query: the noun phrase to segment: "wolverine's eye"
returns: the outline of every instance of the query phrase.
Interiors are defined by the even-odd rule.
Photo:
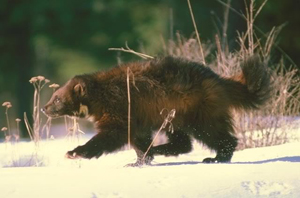
[[[56,104],[60,103],[60,99],[59,98],[55,98],[54,103]]]

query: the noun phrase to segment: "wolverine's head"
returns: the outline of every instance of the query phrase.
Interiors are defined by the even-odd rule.
[[[82,103],[86,95],[86,89],[85,84],[81,81],[75,78],[73,78],[65,84],[65,85],[54,92],[50,100],[41,110],[44,113],[48,116],[54,118],[66,115],[71,116],[85,117],[88,113],[87,110],[88,112],[87,106],[83,105]]]

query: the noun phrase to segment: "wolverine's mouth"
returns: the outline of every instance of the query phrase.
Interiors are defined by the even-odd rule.
[[[45,108],[42,108],[41,110],[42,114],[43,112],[45,116],[46,115],[48,117],[52,118],[56,118],[61,117],[60,113],[59,115],[58,112],[50,112],[52,113],[46,112]]]

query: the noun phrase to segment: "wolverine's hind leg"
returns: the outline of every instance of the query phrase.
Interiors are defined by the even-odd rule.
[[[216,157],[212,158],[206,158],[202,161],[205,163],[215,163],[222,162],[220,163],[230,162],[234,152],[237,145],[237,138],[230,133],[233,131],[232,125],[230,119],[222,118],[221,119],[217,119],[217,121],[210,123],[206,123],[204,127],[203,125],[200,130],[195,131],[194,135],[195,139],[196,139],[202,142],[217,153]]]
[[[215,141],[213,144],[214,145],[210,145],[211,149],[213,147],[217,148],[215,149],[217,153],[217,154],[215,158],[206,158],[202,161],[205,163],[223,163],[230,162],[233,155],[234,150],[235,152],[235,148],[237,145],[237,141],[235,137],[231,137],[231,138],[224,139]]]
[[[166,144],[161,145],[153,147],[150,149],[152,154],[155,155],[175,156],[182,154],[190,152],[192,149],[191,139],[190,136],[182,131],[175,131],[172,133],[167,133],[168,139],[169,137],[169,142]]]

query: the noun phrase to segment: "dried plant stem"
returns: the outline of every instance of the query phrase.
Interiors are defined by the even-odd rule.
[[[121,51],[131,53],[136,55],[144,59],[154,59],[154,57],[152,57],[152,56],[137,52],[129,48],[127,43],[125,43],[126,49],[122,48],[109,48],[109,50]]]
[[[138,92],[140,90],[136,87],[135,82],[135,78],[133,73],[128,66],[127,71],[127,79],[126,77],[127,86],[128,108],[128,145],[130,150],[131,142],[130,138],[131,136],[131,104],[130,83],[130,75],[132,75],[132,81],[133,85]]]
[[[29,123],[26,112],[24,112],[24,119],[25,125],[26,127],[31,140],[34,141],[33,134],[33,130]]]
[[[46,137],[48,141],[50,136],[50,131],[52,120],[51,116],[50,118],[49,116],[45,124],[42,129],[42,131],[45,131],[46,129]]]
[[[130,138],[131,136],[131,128],[129,127],[131,127],[130,123],[131,125],[131,105],[130,90],[130,83],[129,85],[130,81],[129,77],[130,73],[130,69],[128,66],[127,71],[127,89],[128,105],[128,145],[130,150],[131,144]]]
[[[196,23],[194,17],[194,16],[191,5],[190,0],[187,0],[189,9],[190,11],[191,16],[194,27],[198,42],[200,50],[200,54],[201,54],[203,60],[202,60],[204,65],[206,65],[205,59],[202,46],[199,34]]]
[[[20,136],[20,128],[18,120],[17,123],[17,136]]]
[[[72,126],[68,128],[68,134],[67,132],[66,138],[70,136],[71,134],[71,138],[74,139],[76,135],[77,137],[78,143],[80,140],[80,134],[85,134],[80,128],[78,121],[76,117],[71,117],[70,120],[70,124],[71,122],[70,126]],[[68,123],[67,119],[69,117],[65,117],[65,121],[66,126],[67,128],[68,126],[68,124],[67,125],[66,123]]]
[[[14,135],[16,142],[18,142],[20,138],[20,125],[21,119],[18,118],[15,120],[17,124],[17,131],[15,135],[14,133]]]
[[[69,129],[68,131],[69,128],[68,123],[68,119],[67,118],[69,117],[65,116],[64,117],[64,121],[67,134],[69,133]]]
[[[222,67],[223,66],[224,66],[223,56],[223,52],[222,52],[220,40],[218,35],[216,33],[215,37],[217,49],[218,53],[217,52],[218,62],[218,66],[219,66],[218,68]]]
[[[223,52],[226,52],[227,54],[228,48],[226,50],[227,45],[228,47],[227,42],[227,34],[228,24],[229,12],[229,8],[231,4],[231,0],[227,0],[227,5],[229,5],[225,7],[224,14],[224,20],[222,36],[222,46]]]
[[[31,139],[35,142],[35,143],[37,147],[40,139],[41,118],[40,120],[40,93],[45,84],[49,83],[50,81],[43,76],[35,76],[37,77],[33,77],[28,81],[33,85],[34,89],[33,108],[33,127],[30,126],[26,113],[24,113],[24,120],[29,134]]]
[[[261,5],[258,10],[257,10],[255,14],[254,19],[255,20],[257,16],[258,16],[260,12],[267,2],[269,0],[265,0]]]
[[[35,95],[34,102],[35,102],[34,105],[33,113],[34,123],[34,138],[35,142],[38,142],[40,139],[39,130],[40,132],[40,118],[39,114],[40,100],[40,92],[39,87],[40,89],[40,83],[39,82],[39,86],[36,87],[34,97]]]
[[[247,31],[248,38],[249,50],[249,54],[252,55],[254,54],[254,48],[253,29],[254,17],[253,19],[254,5],[254,1],[252,0],[250,0],[250,4],[249,8],[248,8],[246,0],[245,0],[246,14],[247,21],[247,25],[248,33]]]
[[[8,132],[8,136],[12,135],[11,134],[10,127],[10,125],[9,121],[8,110],[10,108],[6,107],[6,111],[5,112],[7,124]]]
[[[144,162],[146,157],[146,156],[153,145],[158,136],[161,132],[164,128],[165,129],[168,124],[169,124],[170,128],[169,126],[169,132],[170,130],[173,134],[173,128],[172,121],[175,117],[176,110],[174,109],[172,109],[165,118],[164,121],[159,129],[156,134],[148,148],[144,154],[143,159],[142,157],[142,162]],[[162,112],[166,109],[163,109],[160,114],[162,114]]]

